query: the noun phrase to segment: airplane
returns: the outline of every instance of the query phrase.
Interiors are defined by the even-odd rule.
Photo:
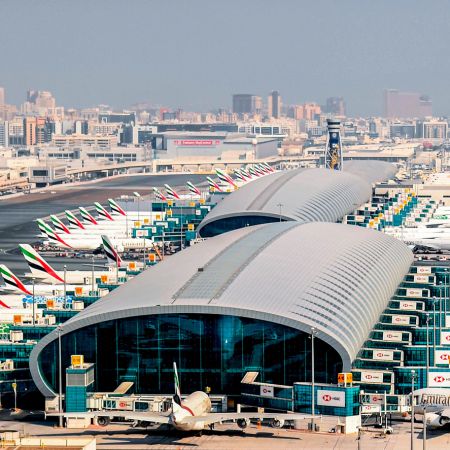
[[[48,295],[59,296],[64,295],[64,284],[54,284],[50,285],[46,284],[25,284],[9,269],[4,265],[0,265],[0,273],[6,285],[0,286],[0,293],[13,294],[17,294],[21,293],[27,295],[33,295],[37,296]],[[75,291],[79,286],[72,285],[66,283],[65,289],[66,293]],[[97,287],[95,284],[94,289]]]
[[[234,188],[236,189],[238,187],[234,180],[226,173],[220,169],[218,168],[215,169],[216,174],[221,181],[228,184]]]
[[[87,233],[86,235],[80,234],[72,236],[68,235],[63,238],[44,222],[40,219],[37,219],[38,226],[43,234],[45,234],[48,240],[45,243],[64,249],[83,250],[96,250],[102,245],[102,232],[106,234],[105,230],[99,230],[100,234]],[[145,238],[129,238],[117,233],[116,231],[111,230],[115,237],[110,237],[114,245],[119,252],[123,252],[125,250],[133,250],[150,248],[154,242]]]
[[[422,415],[426,414],[426,422],[430,427],[435,428],[442,427],[450,423],[450,389],[446,388],[425,388],[414,391],[415,402],[417,406],[414,407],[414,413]],[[442,375],[446,375],[444,372]]]
[[[172,398],[172,405],[170,414],[149,412],[121,411],[94,411],[82,413],[51,413],[46,416],[57,417],[62,416],[68,418],[96,418],[98,425],[105,426],[109,424],[112,418],[117,418],[134,421],[141,426],[145,423],[167,424],[177,430],[184,431],[201,431],[208,426],[212,428],[214,424],[233,421],[242,429],[247,428],[251,420],[270,420],[270,425],[274,428],[282,428],[286,421],[305,419],[311,417],[301,413],[264,413],[254,412],[232,413],[211,413],[211,401],[208,395],[202,391],[195,391],[182,400],[179,380],[176,363],[173,363],[175,392]]]
[[[21,252],[27,262],[31,272],[25,275],[28,278],[34,278],[39,280],[44,283],[57,284],[64,283],[64,271],[57,271],[37,252],[28,244],[18,244]],[[105,268],[105,271],[95,271],[91,270],[87,271],[66,271],[66,283],[75,284],[81,284],[92,285],[92,275],[95,278],[100,278],[105,275],[110,280],[116,280],[116,270],[112,268]],[[120,276],[126,276],[122,271]]]

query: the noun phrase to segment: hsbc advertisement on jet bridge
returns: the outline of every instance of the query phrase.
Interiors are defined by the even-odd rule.
[[[323,390],[317,390],[317,405],[322,406],[345,407],[345,391]]]
[[[450,372],[436,372],[432,371],[434,372],[429,372],[428,377],[428,387],[446,387],[444,388],[450,387]]]

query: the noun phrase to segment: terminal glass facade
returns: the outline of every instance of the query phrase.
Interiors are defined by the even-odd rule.
[[[133,381],[135,393],[154,393],[169,394],[173,392],[173,361],[177,363],[182,389],[186,393],[211,387],[211,393],[240,394],[241,390],[240,382],[247,371],[259,371],[258,381],[287,385],[291,385],[296,381],[311,381],[311,342],[309,334],[287,327],[263,321],[232,316],[197,314],[169,314],[165,315],[143,316],[114,320],[92,325],[62,336],[63,367],[70,366],[70,354],[84,354],[85,362],[95,363],[95,391],[113,391],[122,381]],[[335,382],[342,367],[341,358],[333,348],[319,339],[315,339],[315,382],[328,383]],[[56,392],[58,388],[58,339],[46,346],[40,355],[40,369],[46,383]]]
[[[243,215],[239,216],[227,217],[226,218],[215,220],[205,225],[198,233],[204,238],[212,237],[234,230],[251,226],[276,222],[285,221],[285,220],[275,216],[262,216],[257,215],[253,216],[249,215]]]

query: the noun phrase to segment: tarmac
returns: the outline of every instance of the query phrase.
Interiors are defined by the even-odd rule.
[[[205,182],[205,176],[194,174],[172,174],[156,175],[142,174],[134,175],[119,176],[80,183],[75,183],[52,186],[34,191],[29,194],[0,197],[0,263],[6,264],[12,271],[24,272],[29,269],[17,249],[18,243],[30,243],[38,241],[39,230],[33,220],[53,214],[58,214],[67,209],[75,209],[81,206],[92,206],[94,202],[104,203],[109,198],[114,198],[124,194],[132,195],[132,192],[137,191],[143,196],[152,193],[152,187],[161,187],[166,183],[175,188],[185,185],[188,180],[197,185]],[[60,271],[65,263],[69,270],[83,269],[80,264],[89,262],[62,258],[49,258],[48,261]]]
[[[357,434],[347,435],[328,433],[314,433],[303,431],[287,429],[276,429],[251,425],[244,431],[240,430],[235,424],[227,424],[217,425],[213,431],[205,430],[202,434],[196,433],[186,433],[168,430],[163,427],[145,430],[136,428],[131,428],[125,425],[110,425],[106,427],[91,427],[87,429],[78,429],[74,430],[54,427],[50,422],[39,422],[31,423],[8,421],[0,421],[0,430],[18,430],[24,435],[46,437],[54,436],[59,438],[70,437],[86,437],[91,436],[96,438],[98,449],[112,450],[123,449],[162,449],[185,450],[194,448],[212,450],[229,450],[236,449],[247,450],[302,449],[309,450],[319,449],[326,450],[330,449],[355,450],[405,450],[410,448],[410,425],[406,421],[394,424],[394,433],[386,436],[376,429],[363,432],[359,443]],[[428,430],[427,450],[448,450],[450,446],[450,429]],[[415,430],[414,449],[423,449],[422,434],[422,423],[416,423]]]

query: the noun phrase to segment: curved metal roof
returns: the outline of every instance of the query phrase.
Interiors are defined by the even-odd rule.
[[[349,370],[353,360],[413,261],[412,252],[401,242],[376,231],[347,225],[327,223],[313,223],[303,224],[292,221],[244,228],[215,237],[176,254],[131,280],[74,317],[63,325],[63,335],[90,325],[114,319],[155,314],[190,313],[235,315],[278,323],[307,332],[314,326],[319,332],[318,337],[335,348],[343,359],[344,370]],[[54,330],[36,345],[30,357],[30,369],[36,385],[47,396],[54,395],[39,375],[38,355],[46,345],[58,337]]]
[[[394,177],[398,171],[397,167],[393,164],[387,162],[374,160],[358,161],[360,160],[350,160],[348,161],[344,161],[344,171],[358,176],[364,180],[371,183],[371,184],[388,180],[394,178]]]
[[[318,221],[335,222],[352,211],[358,206],[370,199],[371,193],[371,184],[350,173],[317,168],[315,169],[298,169],[286,172],[279,172],[262,177],[245,185],[225,198],[206,216],[197,229],[198,233],[202,237],[202,230],[207,233],[207,225],[211,223],[232,217],[253,216],[280,217],[280,204],[282,219],[307,222]]]

